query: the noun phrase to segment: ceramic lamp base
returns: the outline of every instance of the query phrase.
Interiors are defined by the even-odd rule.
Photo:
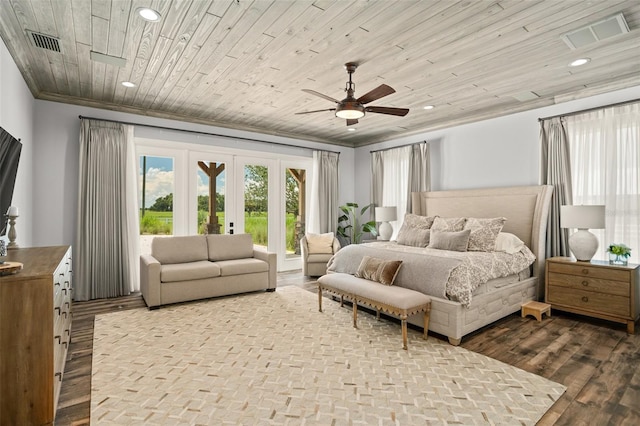
[[[593,258],[598,248],[598,242],[597,237],[586,229],[579,229],[578,231],[569,236],[569,248],[577,260],[588,262]]]
[[[379,226],[379,233],[380,239],[385,240],[390,240],[391,237],[393,233],[393,229],[392,225],[388,222],[381,222]]]

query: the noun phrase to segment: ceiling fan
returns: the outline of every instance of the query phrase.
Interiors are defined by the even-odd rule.
[[[353,125],[358,123],[358,119],[364,117],[366,112],[401,116],[405,116],[410,109],[375,106],[364,106],[367,104],[388,95],[395,93],[394,89],[387,85],[383,84],[365,94],[357,99],[354,97],[355,85],[352,80],[352,75],[359,64],[350,62],[345,64],[345,67],[349,76],[349,80],[346,84],[345,90],[348,96],[343,100],[339,101],[331,97],[309,89],[301,89],[307,93],[312,94],[333,102],[337,104],[335,108],[300,112],[295,114],[305,114],[328,111],[334,111],[337,117],[346,119],[347,126]]]

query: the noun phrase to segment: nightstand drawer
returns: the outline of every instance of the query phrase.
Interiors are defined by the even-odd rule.
[[[553,304],[562,305],[591,311],[619,316],[630,316],[630,298],[617,295],[607,294],[590,291],[580,290],[568,287],[553,285],[549,282],[547,298],[547,301]]]
[[[554,263],[550,262],[547,266],[550,273],[557,273],[571,275],[604,279],[609,280],[629,282],[630,280],[630,272],[627,270],[618,270],[610,268],[595,267],[587,263],[583,264],[577,263]]]
[[[628,282],[618,281],[614,281],[605,279],[556,273],[549,276],[549,284],[553,286],[565,287],[570,289],[583,290],[627,297],[629,297],[630,286]]]

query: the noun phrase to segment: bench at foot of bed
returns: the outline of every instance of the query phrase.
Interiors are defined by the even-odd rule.
[[[428,328],[431,305],[431,298],[423,293],[400,287],[386,285],[356,277],[352,275],[343,273],[332,273],[318,278],[319,311],[322,312],[322,292],[326,291],[351,301],[353,305],[353,326],[357,329],[357,306],[359,302],[375,309],[378,317],[380,311],[398,316],[401,321],[403,349],[407,350],[407,317],[414,314],[423,313],[424,317],[424,328],[423,337],[426,341],[428,334]]]

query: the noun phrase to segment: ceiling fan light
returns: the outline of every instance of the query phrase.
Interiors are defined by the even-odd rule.
[[[347,119],[358,119],[364,117],[365,113],[363,111],[359,110],[343,109],[344,110],[340,110],[336,111],[335,115],[340,118]]]

